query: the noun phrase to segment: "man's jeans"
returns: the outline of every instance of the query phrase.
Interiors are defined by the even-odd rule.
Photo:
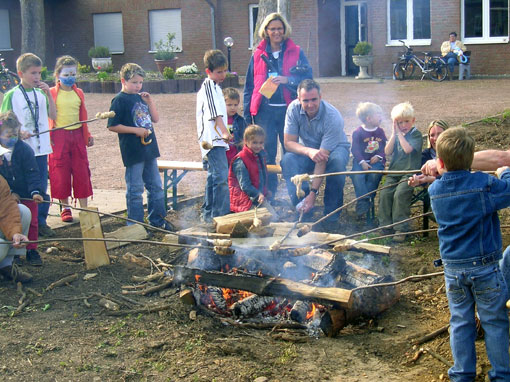
[[[42,155],[40,156],[36,156],[36,162],[38,166],[40,177],[40,182],[39,187],[44,200],[49,202],[51,197],[47,194],[48,184],[48,155]],[[43,203],[38,204],[38,226],[43,226],[47,224],[46,222],[50,207],[50,203],[43,202]]]
[[[286,181],[287,189],[292,202],[294,206],[298,204],[299,200],[296,195],[296,186],[290,181],[294,175],[306,173],[313,173],[315,163],[309,157],[289,152],[285,152],[281,162],[283,176]],[[324,196],[324,215],[329,213],[343,205],[343,190],[345,182],[345,176],[328,176],[326,179],[326,184]],[[349,157],[349,153],[347,149],[343,147],[338,147],[330,153],[326,168],[326,173],[345,171],[347,162]],[[337,213],[327,220],[329,221],[337,221],[341,213]],[[309,183],[303,183],[303,190],[307,195],[309,192]]]
[[[144,190],[144,184],[147,191],[148,209],[148,219],[150,224],[156,227],[162,227],[165,223],[166,209],[164,203],[164,196],[162,188],[162,183],[157,164],[157,159],[155,158],[126,167],[125,176],[127,189],[126,196],[128,218],[144,223],[144,214],[143,199],[142,195]],[[135,224],[128,221],[128,225]]]
[[[450,52],[442,58],[447,63],[450,73],[453,73],[455,64],[458,63],[458,55],[452,52]]]
[[[473,382],[476,375],[476,359],[475,342],[476,336],[475,303],[484,332],[487,355],[492,367],[489,376],[491,381],[510,381],[509,332],[508,314],[505,304],[508,298],[507,286],[500,268],[496,262],[485,265],[473,266],[471,262],[459,264],[446,264],[444,269],[447,295],[451,317],[450,322],[450,343],[455,365],[448,371],[451,382]]]
[[[0,269],[11,265],[13,261],[14,256],[25,255],[26,251],[26,248],[15,248],[10,245],[4,244],[0,244]],[[29,208],[22,204],[18,204],[19,209],[21,217],[22,232],[18,232],[26,236],[28,235],[28,233],[32,216]],[[6,240],[4,234],[0,230],[0,243]]]
[[[230,199],[228,183],[228,164],[226,156],[226,152],[224,147],[215,147],[207,153],[207,178],[204,202],[202,206],[202,218],[206,221],[211,221],[212,218],[230,213]]]
[[[284,106],[270,106],[263,100],[257,115],[254,116],[254,123],[262,127],[266,133],[265,144],[264,146],[267,153],[267,164],[276,164],[276,159],[278,148],[278,142],[279,140],[284,153],[283,138],[286,112],[287,108]],[[278,183],[277,175],[273,173],[268,173],[268,188],[274,197],[276,195]]]
[[[355,190],[355,194],[357,198],[368,193],[377,189],[382,177],[382,174],[369,173],[367,174],[352,175],[351,177]],[[376,196],[372,194],[369,196],[361,199],[357,201],[356,208],[356,212],[358,215],[362,215],[366,213],[370,208],[370,199]],[[380,161],[374,164],[371,164],[373,170],[384,170],[384,164]],[[352,171],[361,171],[363,170],[362,166],[358,163],[353,163]]]

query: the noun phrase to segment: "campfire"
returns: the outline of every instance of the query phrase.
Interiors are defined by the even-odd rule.
[[[264,209],[259,209],[256,217],[254,210],[215,219],[217,233],[205,233],[193,228],[180,232],[187,242],[204,243],[204,238],[215,243],[215,247],[207,246],[195,248],[188,252],[185,264],[177,265],[170,270],[174,285],[181,285],[181,300],[208,310],[219,317],[229,318],[229,322],[268,324],[298,324],[312,335],[318,336],[321,330],[327,336],[334,336],[351,321],[360,316],[372,317],[391,307],[399,298],[399,286],[382,287],[373,285],[392,281],[391,276],[383,276],[347,260],[350,255],[363,253],[362,257],[389,254],[392,248],[367,243],[339,246],[347,250],[336,252],[329,248],[321,248],[321,244],[342,240],[344,236],[317,232],[311,232],[301,237],[296,236],[296,232],[289,234],[289,229],[298,227],[291,223],[269,223],[270,213]],[[263,223],[253,227],[255,217]],[[280,245],[271,247],[276,241]]]

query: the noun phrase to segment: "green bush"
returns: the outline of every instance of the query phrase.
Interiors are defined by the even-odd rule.
[[[98,80],[103,81],[107,80],[109,77],[108,73],[101,71],[99,72],[97,72],[97,76]]]
[[[176,57],[175,53],[176,47],[174,43],[175,37],[175,33],[168,33],[165,40],[160,40],[154,44],[156,51],[154,59],[159,60],[171,60]]]
[[[111,55],[108,47],[101,46],[97,46],[95,47],[91,47],[88,52],[89,57],[92,58],[103,58],[110,57]]]
[[[365,41],[359,41],[354,48],[353,53],[356,55],[368,55],[371,53],[372,49],[372,45],[369,43]]]
[[[166,79],[174,79],[175,75],[175,74],[174,70],[170,67],[165,67],[163,71],[163,77]]]
[[[88,65],[82,65],[78,64],[78,73],[84,74],[86,73],[90,73],[92,70],[90,66]]]
[[[43,66],[41,70],[41,80],[45,82],[48,77],[48,70],[46,66]]]

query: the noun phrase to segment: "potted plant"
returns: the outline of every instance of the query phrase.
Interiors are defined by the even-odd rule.
[[[368,79],[372,77],[368,75],[368,66],[372,65],[373,61],[373,56],[370,54],[372,50],[372,45],[365,41],[361,41],[356,44],[353,51],[354,55],[352,57],[354,64],[360,67],[359,75],[354,78],[359,79]]]
[[[89,49],[88,54],[92,61],[92,65],[95,70],[105,70],[112,66],[112,61],[110,52],[108,47],[100,46],[94,46]]]
[[[177,58],[175,53],[176,47],[174,43],[175,37],[175,33],[168,33],[165,40],[159,40],[155,45],[156,52],[154,56],[155,62],[162,75],[165,67],[170,67],[175,70]]]

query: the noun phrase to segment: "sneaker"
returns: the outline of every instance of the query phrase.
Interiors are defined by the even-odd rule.
[[[2,275],[5,280],[11,280],[15,282],[27,283],[31,282],[33,278],[31,274],[27,272],[21,270],[16,264],[12,264],[12,265],[6,267],[0,268],[0,275]]]
[[[56,235],[55,231],[52,229],[46,224],[42,225],[39,225],[38,228],[38,235],[44,237],[55,237]]]
[[[15,255],[13,261],[13,263],[19,266],[22,266],[22,261],[19,255]]]
[[[29,265],[36,266],[42,266],[43,263],[41,258],[37,250],[31,249],[29,250],[27,250],[26,257],[26,259]]]
[[[64,208],[61,212],[61,220],[64,222],[72,222],[73,220],[71,209],[67,208]]]

